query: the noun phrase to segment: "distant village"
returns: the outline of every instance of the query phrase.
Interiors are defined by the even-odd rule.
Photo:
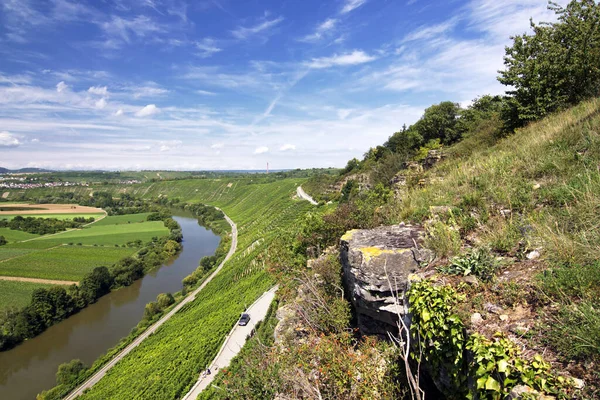
[[[87,187],[91,184],[87,182],[53,181],[49,182],[41,182],[36,180],[38,179],[25,176],[12,176],[8,174],[4,175],[0,175],[0,188],[5,189],[30,189],[54,187],[63,187],[80,186]],[[142,183],[138,180],[133,179],[131,180],[124,180],[116,182],[110,182],[114,184],[128,185]]]

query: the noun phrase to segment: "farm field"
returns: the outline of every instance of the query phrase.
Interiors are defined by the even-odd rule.
[[[33,204],[15,203],[8,205],[3,205],[7,203],[2,203],[0,206],[0,215],[24,215],[47,214],[95,214],[104,214],[103,210],[99,208],[69,204]]]
[[[99,226],[110,225],[117,225],[135,223],[145,222],[147,218],[150,213],[142,213],[138,214],[130,214],[122,215],[108,216],[99,221],[94,224],[95,227]]]
[[[42,218],[53,218],[57,219],[62,220],[72,219],[78,217],[88,218],[93,217],[96,221],[105,215],[102,213],[46,213],[19,213],[21,214],[14,213],[8,214],[0,213],[0,219],[10,220],[17,216],[27,217]]]
[[[57,235],[42,237],[34,241],[47,241],[64,244],[73,243],[81,243],[85,245],[122,245],[138,239],[145,243],[153,237],[158,237],[168,234],[168,230],[164,225],[162,221],[147,221],[149,222],[127,224],[105,225],[99,225],[93,224],[85,228],[68,231]]]
[[[13,242],[17,242],[34,238],[41,236],[39,235],[16,230],[12,230],[9,228],[0,228],[0,236],[3,236],[9,243]]]
[[[0,275],[7,276],[61,280],[78,281],[97,266],[109,266],[122,258],[133,254],[138,250],[131,248],[105,248],[74,246],[59,246],[43,251],[34,251],[19,257],[0,262]]]
[[[21,308],[29,304],[33,291],[40,288],[48,289],[53,285],[50,285],[28,282],[8,281],[0,280],[0,312],[11,307]]]
[[[253,183],[247,178],[229,186],[227,180],[216,180],[165,182],[151,184],[146,195],[151,196],[158,192],[171,197],[179,197],[188,202],[199,202],[220,207],[238,226],[238,250],[221,271],[197,296],[195,300],[184,308],[110,370],[102,380],[83,395],[81,399],[157,399],[177,399],[190,388],[202,371],[218,351],[223,339],[244,309],[274,283],[259,260],[268,254],[270,244],[278,237],[293,237],[298,226],[297,221],[309,210],[316,211],[308,202],[292,200],[292,196],[301,180],[289,179],[266,183]],[[137,184],[130,189],[138,191]]]

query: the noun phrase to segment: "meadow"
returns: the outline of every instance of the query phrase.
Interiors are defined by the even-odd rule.
[[[9,281],[0,280],[0,312],[12,307],[19,308],[26,306],[30,302],[33,291],[40,288],[47,289],[53,286],[51,285],[27,282]]]
[[[19,257],[0,262],[0,275],[5,276],[22,277],[74,281],[78,281],[98,266],[110,266],[122,258],[134,254],[138,249],[108,247],[108,248],[80,246],[61,246],[42,251],[33,251]]]
[[[12,230],[9,228],[0,228],[0,236],[3,236],[9,243],[22,241],[34,238],[39,237],[39,235],[29,233],[21,231],[16,230]]]

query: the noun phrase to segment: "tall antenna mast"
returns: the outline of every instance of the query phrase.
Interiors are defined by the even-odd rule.
[[[267,165],[266,174],[269,174],[269,164],[267,161]]]

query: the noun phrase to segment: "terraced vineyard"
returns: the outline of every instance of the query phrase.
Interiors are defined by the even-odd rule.
[[[241,312],[274,283],[264,269],[263,260],[274,238],[279,236],[292,237],[297,221],[307,210],[314,208],[308,202],[291,199],[300,181],[291,179],[268,183],[256,183],[247,179],[232,182],[213,180],[197,180],[157,183],[128,188],[134,193],[155,196],[161,194],[191,202],[200,202],[221,207],[238,225],[238,251],[215,278],[201,291],[196,299],[176,314],[157,331],[110,370],[102,380],[82,396],[83,399],[176,399],[185,394],[214,355]]]

